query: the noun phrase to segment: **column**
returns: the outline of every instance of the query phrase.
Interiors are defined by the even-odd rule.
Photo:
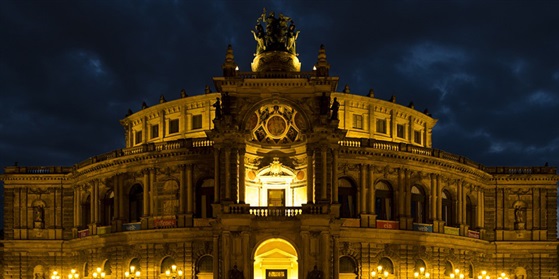
[[[366,207],[367,205],[365,192],[366,194],[366,168],[365,164],[361,164],[360,167],[360,210],[361,214],[365,214],[366,212]]]
[[[242,241],[241,245],[243,248],[242,247],[243,263],[243,272],[245,276],[245,278],[252,278],[250,273],[249,275],[250,265],[250,258],[249,254],[250,248],[250,233],[249,233],[245,231],[241,233]]]
[[[80,226],[79,225],[80,211],[79,213],[80,205],[80,187],[78,186],[76,187],[74,187],[74,222],[73,226],[76,227]]]
[[[374,166],[372,165],[368,165],[369,171],[369,181],[368,202],[368,213],[372,214],[376,214],[375,210],[376,206],[375,202],[376,202],[375,194],[376,188],[374,177]]]
[[[327,198],[327,146],[322,146],[321,149],[321,154],[322,172],[321,187],[321,191],[320,196],[322,201],[326,200]]]
[[[239,150],[238,148],[239,156],[239,175],[238,188],[239,186],[238,193],[238,201],[241,205],[245,203],[245,152],[246,152],[245,148],[240,148]]]
[[[460,186],[461,186],[462,192],[462,201],[461,199],[462,205],[462,223],[465,224],[466,224],[466,213],[467,209],[466,204],[466,199],[467,195],[465,194],[464,189],[466,185],[466,182],[463,181]]]
[[[405,185],[403,175],[404,177],[404,170],[400,168],[398,170],[398,214],[400,217],[404,217],[406,213],[405,210]]]
[[[338,158],[339,152],[337,148],[332,150],[332,156],[333,154],[332,163],[332,187],[333,191],[332,195],[333,195],[332,199],[333,203],[338,203]]]
[[[314,153],[312,149],[307,149],[307,204],[313,204],[314,184],[314,176],[313,159]]]
[[[180,165],[180,173],[179,180],[180,178],[179,185],[179,214],[184,214],[186,210],[186,186],[185,169],[186,165]]]
[[[145,216],[149,216],[150,214],[150,200],[149,193],[150,189],[149,178],[149,170],[145,169],[143,172],[143,212],[144,210],[143,215]]]
[[[194,195],[193,186],[193,179],[192,170],[193,166],[192,164],[188,164],[187,166],[186,164],[186,197],[187,201],[186,212],[190,214],[194,213],[193,212],[193,206],[194,198],[193,193]]]
[[[213,238],[213,247],[212,251],[213,263],[213,278],[215,279],[219,279],[219,273],[220,275],[219,266],[219,237],[218,235],[214,235]]]
[[[225,199],[227,200],[231,200],[231,172],[230,168],[231,154],[232,151],[231,148],[226,148],[225,151]]]
[[[119,183],[118,187],[120,188],[119,193],[120,191],[120,197],[119,195],[118,202],[122,205],[119,207],[120,211],[119,214],[119,218],[124,219],[125,217],[125,207],[123,206],[125,201],[125,196],[127,196],[129,194],[124,192],[124,177],[123,175],[119,175],[118,178]]]
[[[223,232],[222,237],[222,257],[223,270],[227,277],[231,267],[231,252],[233,248],[232,245],[231,235],[230,232],[225,231],[227,232]]]
[[[219,203],[220,201],[220,176],[219,157],[220,149],[218,148],[214,148],[214,203]]]
[[[96,202],[95,197],[95,186],[96,182],[94,181],[92,181],[90,199],[90,223],[95,223],[95,207],[96,209],[95,202]]]
[[[441,182],[440,184],[441,179],[440,175],[436,175],[436,186],[438,195],[437,204],[438,204],[437,209],[438,207],[437,214],[437,220],[442,220],[442,189]]]
[[[157,193],[155,185],[155,177],[156,169],[154,168],[149,170],[150,176],[149,174],[150,196],[150,214],[153,215],[157,215],[161,213],[159,211],[158,213],[157,202],[156,204],[157,198]]]
[[[337,278],[339,275],[339,240],[338,236],[332,236],[333,248],[333,272],[333,278]]]
[[[111,216],[116,219],[120,219],[121,218],[120,213],[120,207],[122,207],[122,204],[118,201],[120,201],[120,196],[122,195],[121,191],[122,191],[119,184],[119,177],[120,176],[116,175],[112,177],[113,182],[114,198],[114,216]]]
[[[100,182],[99,180],[95,180],[94,183],[94,198],[95,204],[94,217],[94,223],[98,224],[100,220],[99,219],[99,207],[100,203],[99,194],[99,186]]]
[[[404,186],[406,191],[406,200],[405,204],[406,212],[406,216],[410,217],[411,215],[411,195],[412,197],[411,190],[411,180],[410,175],[411,177],[411,171],[407,170],[405,170]]]
[[[431,200],[431,212],[430,216],[432,220],[437,220],[438,205],[438,201],[437,197],[438,197],[437,193],[437,189],[435,180],[435,176],[434,174],[430,174]]]
[[[330,238],[329,233],[325,232],[321,232],[320,237],[321,242],[320,247],[320,255],[322,256],[321,260],[322,266],[318,269],[322,269],[324,273],[324,278],[330,278],[330,261],[329,263],[330,257]],[[336,261],[339,259],[335,259]]]
[[[457,223],[461,225],[463,224],[463,210],[462,206],[463,202],[463,191],[461,182],[458,180],[456,184],[457,188],[457,207],[456,205],[457,213]]]

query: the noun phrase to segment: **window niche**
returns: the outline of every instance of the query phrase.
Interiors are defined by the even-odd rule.
[[[33,228],[38,229],[44,229],[45,227],[45,209],[46,205],[44,201],[40,200],[35,200],[37,201],[34,201],[32,206],[33,212]]]

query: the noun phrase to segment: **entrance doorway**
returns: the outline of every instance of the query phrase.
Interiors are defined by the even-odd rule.
[[[285,240],[278,238],[272,238],[261,243],[256,250],[254,256],[254,279],[298,279],[298,259],[297,252],[291,244]]]

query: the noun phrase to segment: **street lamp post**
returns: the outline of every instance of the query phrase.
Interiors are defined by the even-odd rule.
[[[77,279],[79,278],[79,274],[77,273],[75,269],[71,269],[71,271],[68,275],[68,279]]]
[[[507,274],[503,272],[503,274],[502,272],[498,278],[499,279],[510,279],[505,275]]]
[[[487,275],[487,271],[483,270],[483,272],[482,270],[480,276],[479,274],[477,278],[480,279],[490,279],[490,277],[491,276]]]
[[[51,279],[59,279],[61,278],[60,274],[59,276],[57,271],[53,271],[51,277]]]
[[[97,267],[95,272],[92,275],[94,279],[98,278],[102,279],[105,278],[106,275],[104,271],[99,267]]]
[[[167,279],[183,279],[183,273],[182,269],[177,269],[177,267],[176,265],[172,265],[171,268],[171,270],[167,269],[165,273]]]
[[[453,279],[457,278],[462,279],[466,278],[465,277],[463,273],[461,273],[459,269],[455,269],[454,272],[455,273],[450,274],[450,278]]]
[[[414,278],[422,278],[420,279],[430,278],[430,273],[425,271],[425,269],[424,267],[420,267],[420,271],[419,272],[415,272],[414,274]]]
[[[371,274],[371,278],[376,279],[388,278],[389,272],[385,270],[383,273],[383,268],[380,264],[378,267],[377,265],[377,271],[372,271]]]
[[[130,266],[130,271],[126,271],[125,274],[125,278],[136,279],[140,278],[141,273],[140,272],[140,271],[135,269],[135,266]]]

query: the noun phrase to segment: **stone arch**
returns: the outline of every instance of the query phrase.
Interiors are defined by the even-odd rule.
[[[169,255],[162,257],[159,264],[159,272],[160,274],[164,274],[166,271],[167,270],[171,270],[171,267],[176,264],[175,258]]]
[[[213,269],[213,256],[209,254],[204,254],[197,258],[195,262],[195,268],[194,266],[195,274],[196,278],[201,279],[212,279],[214,270]]]
[[[374,189],[375,189],[374,195],[375,203],[375,212],[377,215],[377,220],[395,220],[396,216],[396,209],[395,202],[396,198],[394,188],[388,180],[380,179],[376,181]]]
[[[357,278],[360,273],[359,265],[357,260],[353,257],[348,255],[341,255],[338,260],[339,262],[339,278],[342,279],[353,279]]]
[[[48,279],[48,270],[42,265],[36,265],[33,269],[33,279]]]
[[[257,279],[266,278],[266,273],[270,271],[279,272],[285,272],[286,278],[298,278],[299,273],[298,266],[298,259],[300,254],[295,245],[293,245],[291,241],[283,238],[269,238],[259,242],[254,248],[252,253],[253,263],[253,278]]]
[[[338,178],[338,201],[340,204],[340,218],[355,218],[359,214],[358,207],[359,202],[358,195],[358,189],[357,184],[353,178],[349,176],[342,176]]]

